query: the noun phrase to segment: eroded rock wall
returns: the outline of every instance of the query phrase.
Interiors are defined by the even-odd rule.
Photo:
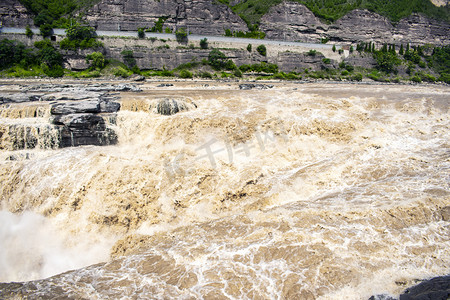
[[[190,32],[194,34],[217,35],[223,35],[225,29],[238,30],[244,31],[248,29],[245,22],[232,12],[230,8],[225,5],[219,4],[209,0],[181,1],[182,0],[130,0],[126,1],[104,0],[95,6],[87,13],[86,18],[90,24],[100,30],[136,30],[141,27],[146,28],[152,28],[161,16],[166,18],[163,28],[167,27],[174,31],[179,27],[185,27]]]
[[[386,18],[375,13],[370,12],[366,10],[356,10],[352,11],[334,23],[329,25],[323,23],[317,18],[302,4],[294,2],[284,2],[271,8],[268,13],[261,20],[261,24],[260,29],[267,33],[267,39],[282,39],[291,41],[314,42],[320,42],[321,38],[326,38],[336,42],[353,43],[364,41],[372,41],[380,44],[387,43],[402,44],[400,43],[446,45],[450,44],[450,25],[447,23],[431,19],[419,14],[414,14],[404,19],[400,20],[398,24],[394,25]]]
[[[23,27],[27,25],[33,25],[32,16],[28,12],[26,8],[17,0],[2,0],[0,3],[0,17],[1,25],[9,27],[19,26]]]

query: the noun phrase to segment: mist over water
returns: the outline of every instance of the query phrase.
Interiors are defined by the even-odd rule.
[[[25,280],[44,278],[75,268],[81,269],[18,287],[20,291],[33,297],[33,285],[39,284],[41,295],[54,296],[62,293],[97,299],[125,297],[232,299],[366,299],[374,294],[397,295],[420,279],[449,273],[450,250],[450,204],[449,89],[445,86],[377,86],[363,85],[279,84],[274,89],[241,91],[232,85],[178,83],[170,90],[162,90],[148,82],[142,94],[122,93],[121,108],[115,123],[108,124],[118,133],[119,145],[103,147],[88,146],[62,149],[45,148],[15,151],[4,149],[0,152],[1,202],[0,281]],[[186,110],[170,116],[156,114],[162,98]],[[0,124],[20,123],[23,113],[2,113]]]

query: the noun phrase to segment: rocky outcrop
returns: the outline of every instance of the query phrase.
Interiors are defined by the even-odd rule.
[[[450,275],[446,276],[436,277],[425,281],[417,285],[407,289],[404,293],[400,295],[400,300],[416,300],[425,299],[444,300],[449,299],[450,295]]]
[[[107,127],[104,116],[114,120],[115,114],[120,108],[120,104],[109,99],[104,99],[102,94],[97,98],[80,101],[66,101],[54,104],[51,107],[50,112],[52,116],[51,123],[58,127],[60,134],[60,147],[65,147],[87,145],[97,145],[101,146],[115,144],[117,143],[117,136],[113,130]]]
[[[315,52],[315,54],[309,53],[282,52],[278,54],[276,63],[281,71],[287,72],[296,71],[294,72],[304,71],[304,69],[308,69],[314,71],[322,70],[327,69],[335,69],[337,66],[337,62],[330,60],[331,61],[325,60],[325,56],[319,52]]]
[[[261,21],[260,29],[265,32],[267,39],[309,42],[318,42],[325,31],[324,26],[307,7],[296,2],[283,2],[282,4],[274,6],[270,9],[268,14],[264,15]]]
[[[450,275],[445,276],[436,277],[424,281],[418,284],[407,289],[400,295],[399,300],[445,300],[449,299],[450,295]],[[370,297],[369,300],[397,300],[389,295],[382,295],[375,295]]]
[[[259,84],[240,84],[239,87],[240,90],[249,90],[256,89],[260,90],[273,88],[273,85]]]
[[[99,146],[115,144],[117,143],[117,136],[113,130],[107,127],[103,117],[95,114],[87,114],[82,113],[78,114],[74,114],[62,115],[54,117],[52,121],[53,124],[59,126],[60,138],[59,147],[69,147],[85,145],[97,145]]]
[[[2,0],[0,3],[0,20],[2,23],[1,25],[9,27],[13,27],[17,26],[24,27],[27,25],[33,25],[33,22],[31,14],[29,14],[26,8],[17,0]]]
[[[344,41],[345,42],[372,41],[382,43],[392,40],[392,37],[395,29],[388,19],[377,14],[364,10],[354,10],[335,22],[334,24],[330,25],[324,35],[334,41],[340,42]]]
[[[156,107],[156,113],[163,115],[172,115],[178,113],[178,112],[187,111],[195,107],[196,108],[197,106],[193,103],[189,103],[185,101],[181,100],[169,99],[162,99],[157,102]]]
[[[149,28],[153,27],[160,17],[165,18],[163,29],[167,27],[173,30],[180,27],[185,27],[190,32],[194,34],[215,35],[222,35],[226,29],[246,31],[247,27],[245,22],[232,12],[228,6],[209,0],[184,1],[178,0],[162,0],[158,1],[150,0],[135,0],[125,1],[103,0],[87,12],[86,18],[90,25],[95,27],[99,30],[137,30],[137,28]]]
[[[0,126],[0,149],[8,149],[13,150],[39,148],[52,148],[89,145],[109,145],[117,143],[117,135],[109,124],[115,122],[117,112],[120,108],[120,104],[116,102],[117,98],[111,91],[140,91],[135,85],[127,84],[120,85],[102,84],[77,86],[69,85],[31,85],[24,88],[25,92],[14,94],[0,94],[0,105],[4,105],[1,109],[8,110],[27,109],[27,102],[34,102],[33,105],[42,105],[46,108],[47,114],[36,114],[27,117],[40,118],[32,122],[27,122],[16,119],[10,120]]]
[[[29,94],[25,93],[6,93],[4,94],[0,94],[0,104],[13,103],[31,102],[35,101],[39,101],[42,97],[38,95]]]
[[[313,42],[320,42],[321,39],[328,39],[335,42],[353,43],[357,43],[361,41],[371,41],[380,44],[386,43],[401,44],[411,43],[412,44],[425,44],[446,45],[450,44],[450,37],[448,33],[450,30],[450,24],[430,19],[421,15],[415,14],[401,20],[395,26],[386,18],[375,13],[359,9],[352,11],[334,23],[330,25],[323,23],[318,19],[302,4],[295,2],[284,2],[271,8],[267,14],[262,17],[260,29],[267,33],[267,38],[272,39],[283,39],[292,41]]]

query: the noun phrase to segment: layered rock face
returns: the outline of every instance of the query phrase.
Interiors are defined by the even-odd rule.
[[[209,0],[182,1],[180,0],[131,0],[125,1],[103,0],[89,11],[86,17],[91,26],[95,27],[99,30],[136,30],[141,27],[146,28],[153,27],[159,18],[166,18],[163,28],[167,27],[174,31],[179,27],[185,27],[190,32],[194,34],[215,35],[222,35],[225,29],[238,30],[244,31],[248,29],[245,22],[236,15],[225,5],[215,3]]]
[[[31,16],[28,12],[26,8],[17,0],[2,0],[0,3],[0,20],[3,26],[21,26],[32,25],[33,21]]]
[[[31,85],[23,88],[20,93],[8,94],[0,94],[0,116],[2,120],[0,127],[0,149],[14,150],[40,148],[55,148],[88,145],[95,145],[99,146],[116,144],[118,140],[116,132],[110,126],[115,123],[117,113],[120,109],[120,104],[116,102],[119,98],[110,92],[125,91],[142,91],[137,86],[128,84],[118,85],[98,84],[100,85],[85,85],[73,87],[68,85]]]
[[[311,13],[304,5],[294,2],[284,2],[271,8],[269,13],[262,17],[260,29],[267,33],[267,38],[272,39],[283,39],[292,41],[313,42],[320,42],[320,38],[327,38],[333,41],[339,42],[356,43],[362,41],[372,41],[380,44],[384,43],[403,44],[409,43],[414,44],[425,44],[446,45],[450,44],[450,37],[448,33],[450,30],[450,25],[446,23],[430,19],[421,15],[415,14],[402,20],[394,26],[388,19],[375,13],[370,12],[366,10],[355,10],[349,13],[331,25],[324,24]]]

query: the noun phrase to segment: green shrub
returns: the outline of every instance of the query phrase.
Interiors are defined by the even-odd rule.
[[[354,70],[354,66],[347,64],[346,66],[345,64],[345,69],[349,72],[355,71]]]
[[[388,73],[392,73],[392,72],[396,73],[396,69],[395,66],[399,65],[400,61],[395,53],[389,52],[380,51],[376,51],[374,55],[377,63],[377,69],[384,72]]]
[[[202,72],[199,74],[199,77],[203,78],[207,79],[205,78],[211,79],[213,77],[212,74],[206,71]]]
[[[208,56],[208,60],[209,64],[213,69],[218,70],[222,69],[225,65],[227,58],[224,53],[223,53],[217,49],[213,49],[209,54]]]
[[[162,33],[163,26],[165,21],[166,21],[168,17],[159,17],[155,24],[149,31],[153,32],[157,32]]]
[[[185,78],[185,79],[189,78],[193,78],[193,74],[189,71],[184,69],[180,71],[179,77],[181,78]]]
[[[40,50],[38,54],[41,62],[46,63],[50,69],[54,68],[61,67],[63,58],[62,56],[55,48],[51,47],[44,47],[44,48]]]
[[[256,64],[247,65],[245,64],[240,66],[239,69],[243,72],[250,72],[248,71],[255,72],[276,73],[278,72],[278,67],[276,64],[272,64],[263,62],[262,63]]]
[[[349,73],[347,70],[343,70],[341,73],[342,76],[346,76],[350,74]]]
[[[208,45],[207,38],[204,38],[200,40],[200,47],[203,49],[207,49],[208,47]]]
[[[442,75],[441,73],[438,79],[438,81],[444,82],[450,84],[450,74],[446,73],[442,73]]]
[[[335,52],[336,52],[336,46],[334,44],[332,47],[332,51]]]
[[[249,44],[247,46],[247,51],[250,52],[252,51],[252,46],[253,45]]]
[[[25,33],[27,37],[31,39],[32,38],[34,34],[29,25],[26,26],[26,31]]]
[[[322,61],[324,64],[330,64],[331,62],[332,61],[328,58],[323,58]]]
[[[86,58],[86,62],[90,64],[90,68],[93,69],[102,69],[105,67],[106,61],[103,54],[99,52],[94,52],[92,53],[87,55]]]
[[[87,26],[83,26],[77,23],[73,24],[75,25],[69,26],[66,30],[66,37],[60,43],[61,49],[70,50],[84,49],[93,48],[97,48],[102,47],[102,43],[96,40],[96,36],[95,29],[91,27]]]
[[[120,53],[122,54],[124,63],[128,66],[127,67],[131,68],[136,65],[136,61],[134,57],[134,54],[132,50],[126,49],[127,50],[124,50]]]
[[[37,41],[34,43],[34,47],[36,47],[38,49],[42,49],[46,47],[53,47],[52,43],[47,39],[43,39],[45,40]]]
[[[142,39],[145,38],[145,32],[144,28],[138,28],[138,38]]]
[[[230,71],[238,69],[232,60],[227,60],[224,66],[224,67],[226,70],[230,70]]]
[[[15,65],[15,66],[7,70],[7,76],[12,77],[26,78],[27,77],[34,77],[38,76],[40,77],[45,75],[44,71],[39,67],[41,66],[33,65],[29,65],[25,68],[21,66],[17,65]]]
[[[417,75],[413,76],[409,79],[412,81],[418,83],[422,82],[421,78]]]
[[[361,73],[358,73],[354,75],[354,77],[353,75],[351,79],[354,81],[362,81],[363,77]]]
[[[311,56],[315,56],[317,53],[317,51],[312,49],[308,51],[307,54],[307,55]]]
[[[299,76],[293,72],[289,72],[291,73],[285,74],[285,79],[292,80],[301,80],[302,78],[303,77]]]
[[[140,68],[136,65],[135,65],[131,68],[131,72],[134,74],[136,74],[140,75],[141,73],[141,72]]]
[[[241,78],[243,74],[242,73],[238,68],[235,68],[233,75],[240,78],[240,76]]]
[[[187,43],[188,39],[188,34],[185,29],[185,28],[182,27],[178,29],[177,30],[175,33],[176,39],[178,43]]]
[[[131,74],[132,73],[128,71],[124,68],[120,66],[116,68],[113,72],[114,75],[118,77],[126,78],[130,76]]]
[[[51,25],[47,24],[44,24],[40,26],[40,34],[45,38],[46,38],[50,37],[53,33],[53,29]]]
[[[95,29],[92,27],[87,26],[83,26],[78,23],[73,24],[75,25],[69,26],[66,30],[66,36],[68,39],[73,41],[76,40],[80,41],[96,37]]]
[[[429,82],[431,83],[436,82],[436,78],[433,76],[429,74],[423,73],[419,73],[418,75],[420,76],[421,80],[425,82]]]
[[[267,51],[265,45],[259,45],[256,50],[257,50],[257,51],[260,55],[265,56],[267,55]]]

